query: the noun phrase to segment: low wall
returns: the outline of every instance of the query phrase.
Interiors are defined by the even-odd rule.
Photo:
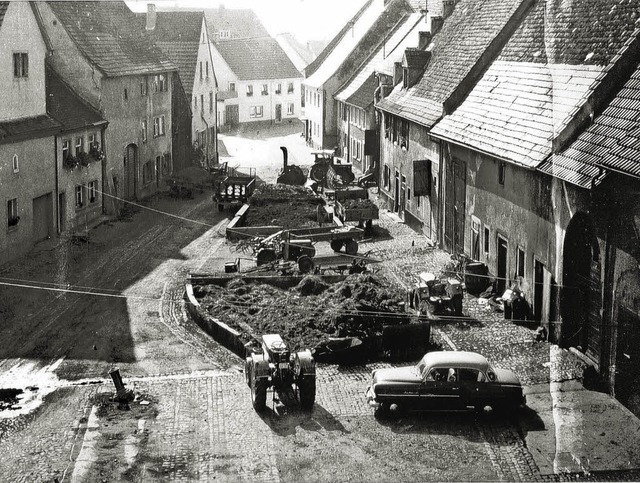
[[[210,335],[219,343],[243,359],[247,356],[247,350],[242,340],[239,332],[220,321],[208,315],[203,314],[200,309],[200,305],[194,296],[192,283],[187,283],[185,295],[187,310],[192,318],[206,333]]]

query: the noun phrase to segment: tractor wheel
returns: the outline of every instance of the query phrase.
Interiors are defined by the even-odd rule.
[[[260,379],[256,380],[254,374],[252,374],[251,393],[252,400],[252,404],[254,408],[257,412],[263,412],[266,406],[266,397],[268,381],[264,379]]]
[[[297,384],[298,386],[300,403],[302,408],[306,410],[312,410],[315,400],[316,390],[316,382],[315,377],[311,376],[301,376],[299,379]]]
[[[349,240],[346,242],[345,249],[346,253],[350,255],[356,255],[358,251],[358,245],[357,241],[353,240]]]
[[[342,240],[331,240],[330,244],[331,248],[334,252],[339,252],[342,248],[344,244]]]
[[[312,259],[308,256],[306,255],[302,255],[304,256],[299,257],[297,262],[299,271],[303,273],[308,273],[312,271],[314,267],[314,263]]]
[[[309,177],[313,180],[321,184],[323,183],[326,177],[327,167],[324,163],[318,163],[311,167],[309,174]]]
[[[347,171],[343,173],[342,172],[341,176],[343,183],[347,185],[352,183],[354,181],[355,177],[354,173],[350,171]]]

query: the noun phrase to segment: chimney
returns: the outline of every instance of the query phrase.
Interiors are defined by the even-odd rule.
[[[426,50],[429,45],[431,44],[432,34],[431,32],[425,31],[419,31],[419,36],[418,49],[422,50]]]
[[[402,80],[403,76],[403,70],[402,63],[400,62],[394,62],[393,81],[393,86],[395,86],[399,84]]]
[[[445,19],[450,16],[454,9],[456,4],[456,0],[443,0],[443,18],[446,18]]]
[[[445,19],[441,16],[434,16],[432,17],[431,18],[431,22],[430,31],[432,36],[436,35],[441,29],[443,25]]]
[[[146,26],[146,30],[148,31],[152,31],[155,29],[156,23],[156,8],[155,4],[151,3],[147,4]]]

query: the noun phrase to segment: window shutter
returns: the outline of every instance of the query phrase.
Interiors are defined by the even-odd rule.
[[[413,162],[414,195],[416,196],[431,195],[431,175],[432,177],[431,161],[427,160],[419,160]]]

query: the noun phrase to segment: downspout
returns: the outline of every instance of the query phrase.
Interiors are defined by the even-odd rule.
[[[61,225],[60,221],[61,219],[59,197],[59,172],[57,152],[58,152],[58,136],[57,133],[54,137],[54,164],[55,186],[55,192],[56,218],[56,231],[59,236],[61,232]]]
[[[351,120],[351,107],[347,104],[345,102],[345,108],[348,108],[347,132],[347,159],[346,157],[347,162],[352,162],[351,157],[351,138],[350,134]]]
[[[200,115],[201,113],[201,118],[204,123],[206,127],[207,139],[209,136],[209,129],[210,127],[206,120],[204,116],[203,110],[201,107]],[[207,162],[207,167],[209,170],[210,166],[209,154],[209,149],[210,139],[206,144],[206,150],[205,154]]]
[[[444,140],[440,143],[439,156],[438,188],[437,230],[437,239],[436,241],[439,247],[443,248],[444,232],[444,228],[443,224],[444,220],[444,212],[445,200],[443,200],[443,189],[445,170],[445,158],[444,153],[445,145],[448,149],[448,143]]]

